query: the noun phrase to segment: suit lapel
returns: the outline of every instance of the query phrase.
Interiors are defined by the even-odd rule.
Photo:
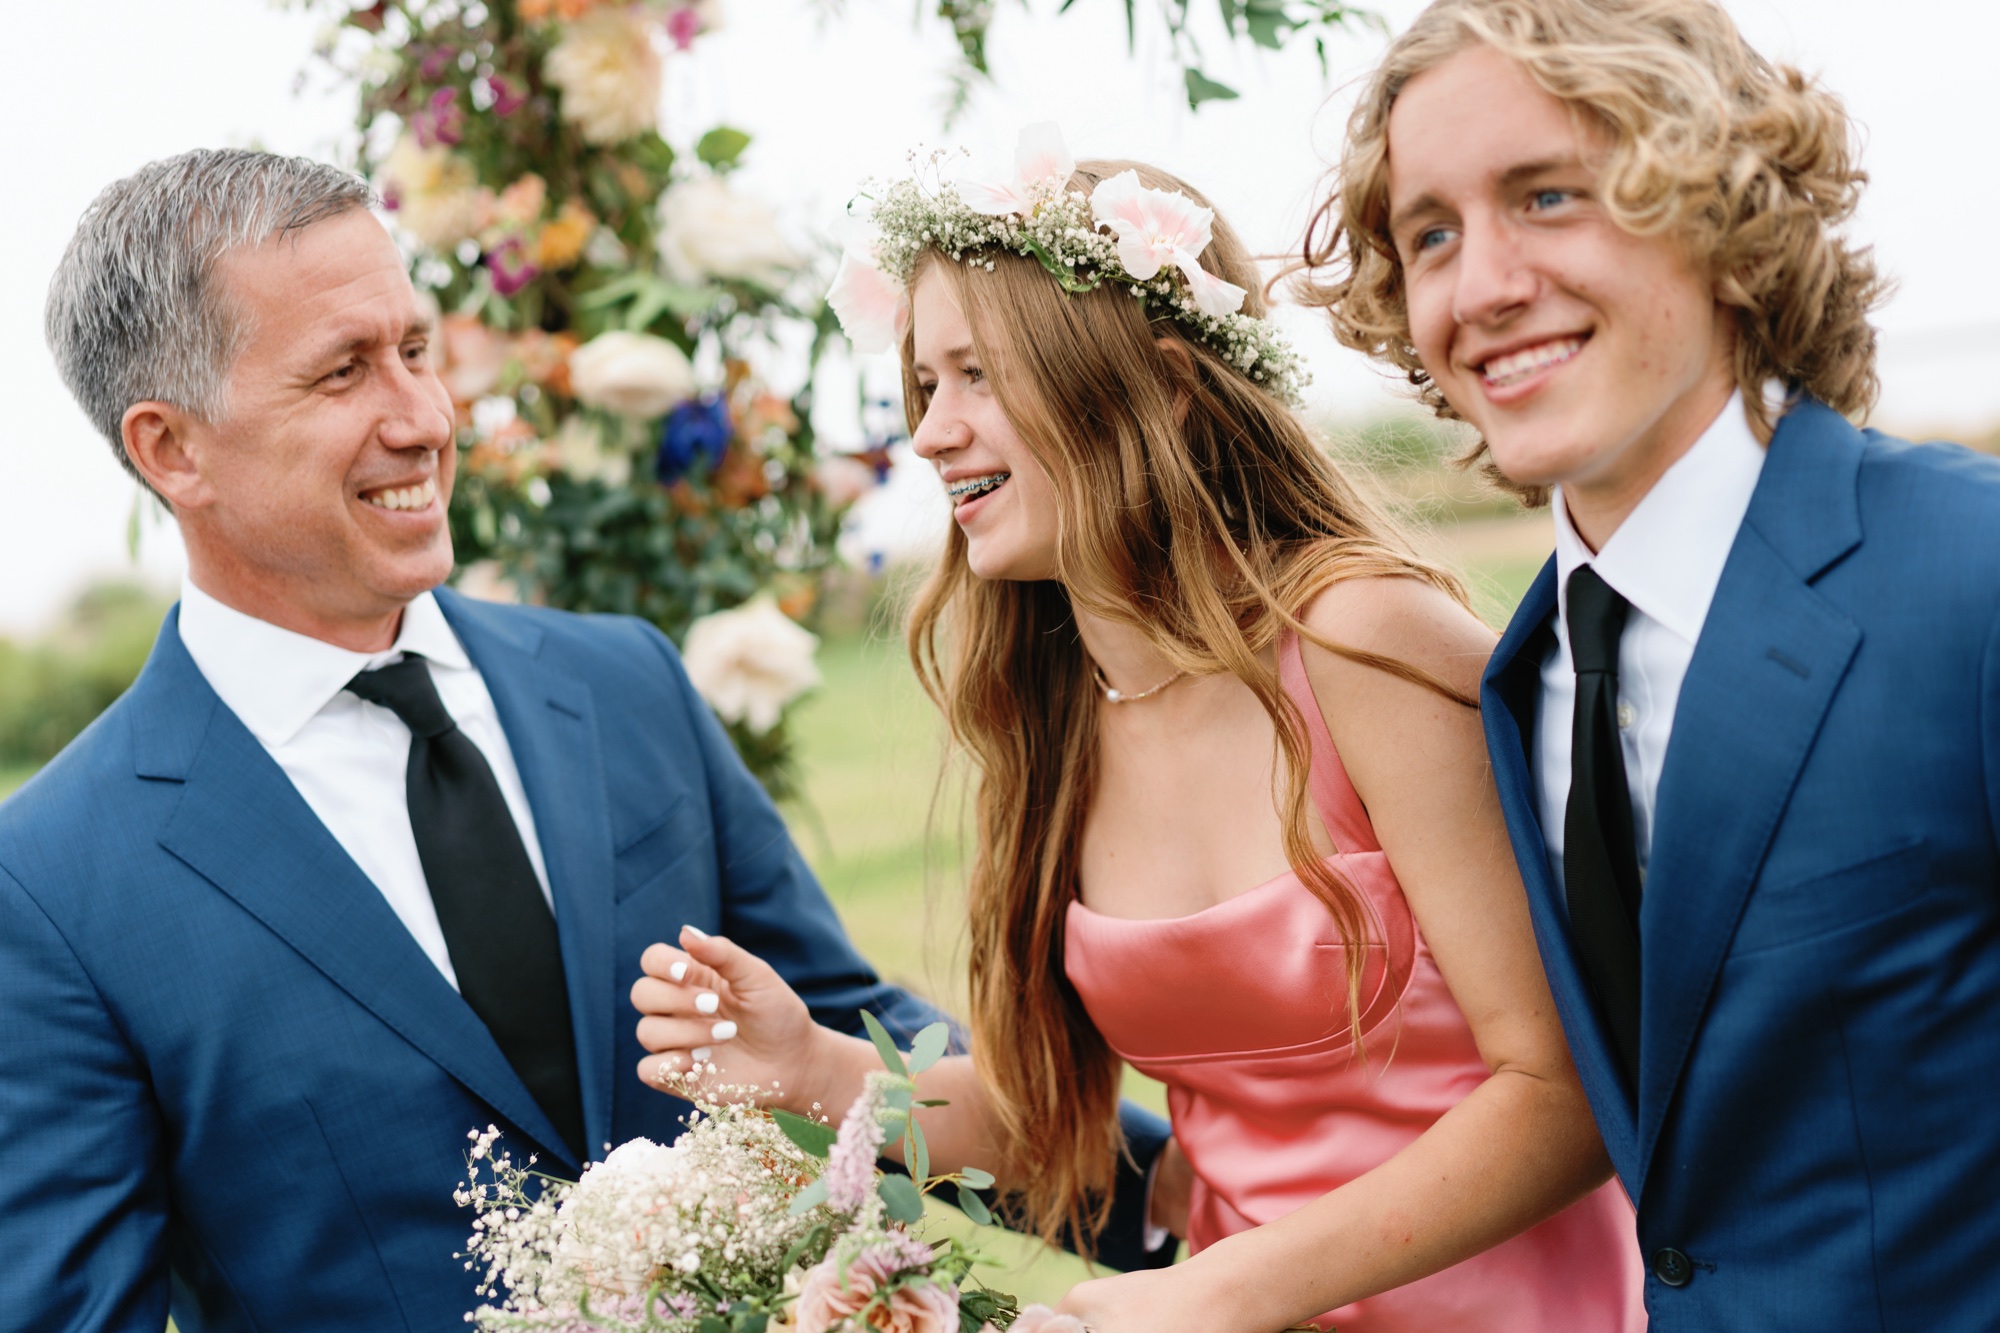
[[[1861,630],[1810,587],[1812,579],[1861,541],[1856,490],[1862,445],[1858,433],[1829,409],[1808,402],[1789,414],[1774,437],[1754,497],[1723,572],[1679,696],[1658,792],[1649,868],[1641,912],[1643,964],[1639,1126],[1640,1186],[1737,922],[1827,711],[1861,641]]]
[[[1551,643],[1550,623],[1557,606],[1555,564],[1552,556],[1528,591],[1489,663],[1483,686],[1483,720],[1496,783],[1528,899],[1544,967],[1560,1006],[1573,1055],[1610,1155],[1628,1181],[1634,1177],[1636,1137],[1634,1124],[1608,1033],[1569,934],[1567,905],[1551,871],[1540,815],[1540,783],[1529,755],[1538,712],[1541,664]]]
[[[628,1011],[623,996],[628,980],[616,976],[614,953],[613,853],[607,784],[592,695],[587,687],[540,661],[541,632],[530,625],[441,589],[436,596],[492,696],[528,798],[549,876],[570,1003],[588,1139],[586,1154],[611,1141],[616,1022]]]
[[[135,691],[134,713],[147,721],[135,730],[136,769],[141,777],[182,781],[185,791],[159,836],[160,845],[228,896],[360,1004],[559,1159],[568,1161],[559,1136],[482,1025],[425,955],[379,892],[321,823],[274,760],[214,694],[179,640],[176,616],[170,616]]]

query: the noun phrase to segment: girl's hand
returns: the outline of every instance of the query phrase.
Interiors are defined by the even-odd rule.
[[[1058,1308],[1059,1313],[1075,1316],[1092,1333],[1215,1333],[1241,1326],[1240,1319],[1232,1323],[1229,1310],[1211,1306],[1207,1292],[1199,1290],[1195,1272],[1186,1264],[1164,1269],[1140,1271],[1083,1282],[1073,1287]]]
[[[703,1078],[716,1082],[757,1086],[764,1103],[801,1109],[815,1101],[824,1039],[845,1040],[817,1026],[803,1001],[767,963],[725,939],[688,926],[682,929],[679,949],[660,942],[649,947],[641,957],[644,974],[632,987],[631,1001],[641,1014],[636,1035],[650,1053],[638,1066],[639,1077],[653,1087],[662,1086],[662,1074],[687,1073],[700,1064]]]

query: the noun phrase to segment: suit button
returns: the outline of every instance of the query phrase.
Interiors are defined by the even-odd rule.
[[[1676,1288],[1684,1286],[1692,1279],[1693,1265],[1686,1254],[1675,1248],[1667,1247],[1656,1251],[1652,1257],[1651,1264],[1654,1276],[1664,1285]]]

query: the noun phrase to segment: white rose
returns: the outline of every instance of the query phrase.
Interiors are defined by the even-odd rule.
[[[561,471],[577,481],[599,480],[612,487],[621,487],[629,481],[632,470],[632,459],[628,454],[606,449],[601,431],[595,424],[580,416],[570,416],[550,443]]]
[[[769,597],[758,597],[739,607],[702,617],[689,628],[682,654],[687,674],[695,688],[725,722],[745,722],[754,733],[766,733],[777,723],[785,705],[821,681],[813,660],[818,640],[783,614]]]
[[[677,280],[690,284],[713,278],[745,280],[776,288],[803,258],[780,231],[774,211],[762,201],[735,192],[719,177],[696,177],[672,186],[661,198],[659,249],[668,272]]]
[[[585,404],[632,417],[657,417],[696,392],[698,383],[688,357],[675,344],[654,335],[614,329],[573,350],[568,357],[571,386],[576,398]]]
[[[603,145],[620,143],[657,126],[662,76],[661,59],[652,42],[650,25],[620,6],[596,9],[565,28],[565,35],[544,61],[544,74],[562,93],[562,115],[579,126],[586,141]]]
[[[396,201],[395,220],[400,227],[432,250],[446,250],[478,232],[488,221],[494,201],[490,192],[478,187],[471,164],[444,146],[423,147],[412,135],[404,134],[393,147],[381,170],[381,186]]]

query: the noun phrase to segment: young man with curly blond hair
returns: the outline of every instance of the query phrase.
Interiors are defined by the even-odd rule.
[[[1398,367],[1437,414],[1470,423],[1492,473],[1553,512],[1557,546],[1489,664],[1483,699],[1489,746],[1556,1002],[1610,1155],[1634,1204],[1655,1330],[1987,1329],[2000,1309],[2000,1121],[1987,1104],[2000,1070],[2000,463],[1947,445],[1916,446],[1853,426],[1877,395],[1869,311],[1883,292],[1868,255],[1841,238],[1861,186],[1850,120],[1831,93],[1753,51],[1709,0],[1439,0],[1392,47],[1354,111],[1335,193],[1307,250],[1321,274],[1307,289],[1345,342]]]

